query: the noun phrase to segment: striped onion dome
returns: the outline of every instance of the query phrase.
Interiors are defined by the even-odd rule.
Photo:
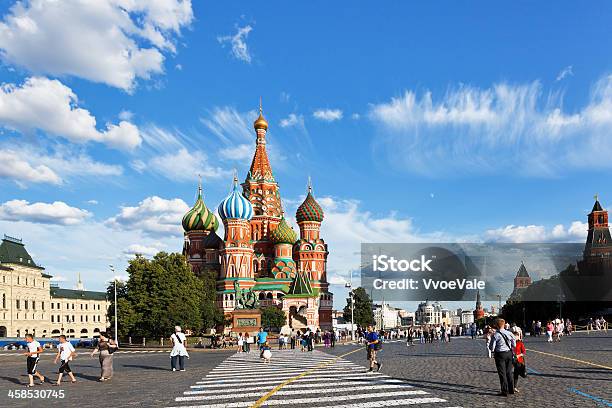
[[[202,196],[201,184],[198,189],[198,196],[194,205],[184,216],[182,220],[182,225],[185,232],[200,230],[216,231],[219,225],[217,218],[205,205]]]
[[[309,181],[308,189],[308,193],[306,198],[302,204],[298,208],[296,212],[296,218],[298,222],[307,221],[311,221],[322,222],[324,217],[324,213],[321,207],[317,202],[312,194],[312,188]]]
[[[276,244],[294,244],[297,240],[297,235],[293,229],[286,221],[284,217],[283,217],[278,225],[275,230],[271,232],[270,237],[271,241]]]
[[[234,177],[234,185],[232,191],[227,198],[226,198],[219,204],[218,211],[222,220],[229,219],[240,219],[251,220],[254,214],[252,205],[248,199],[244,197],[239,188],[237,177]]]

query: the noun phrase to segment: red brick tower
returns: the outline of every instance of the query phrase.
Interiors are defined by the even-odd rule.
[[[514,291],[516,292],[517,290],[526,288],[531,285],[532,281],[531,277],[530,277],[526,268],[522,261],[520,266],[514,279]]]
[[[476,302],[476,306],[474,312],[474,319],[475,321],[479,319],[484,317],[484,311],[483,307],[481,303],[481,299],[479,289],[477,292]]]
[[[270,240],[270,234],[280,223],[283,213],[278,185],[274,178],[266,149],[266,135],[269,124],[263,116],[261,102],[260,100],[259,116],[254,123],[256,134],[256,150],[246,180],[242,184],[244,196],[252,203],[254,213],[251,223],[251,234],[255,252],[254,271],[256,277],[269,277],[274,263],[274,245]]]

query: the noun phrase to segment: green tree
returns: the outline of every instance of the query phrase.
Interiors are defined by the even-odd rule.
[[[201,306],[201,312],[202,328],[207,329],[221,325],[225,324],[224,314],[216,306],[216,271],[212,270],[203,270],[199,278],[201,281],[202,286],[200,306]]]
[[[286,323],[287,318],[286,314],[283,310],[273,306],[262,308],[261,313],[261,323],[263,327],[269,327],[282,328]]]
[[[118,333],[120,337],[130,336],[134,327],[139,319],[130,302],[127,298],[127,286],[126,282],[117,280],[117,299],[118,309],[117,313],[118,319]],[[107,288],[107,298],[111,301],[107,312],[111,329],[114,330],[114,315],[115,311],[114,296],[114,282],[111,282]]]
[[[374,317],[372,307],[372,302],[366,291],[363,287],[359,287],[353,290],[354,296],[354,322],[361,327],[364,327],[374,322]],[[347,304],[344,309],[344,318],[347,323],[350,323],[351,319],[351,302],[350,297],[347,300]]]
[[[195,276],[181,254],[160,252],[153,259],[149,260],[139,256],[129,262],[127,270],[129,277],[127,285],[127,299],[132,306],[134,312],[138,319],[132,330],[135,335],[156,338],[167,335],[172,332],[175,324],[198,333],[202,327],[202,298],[203,282]]]

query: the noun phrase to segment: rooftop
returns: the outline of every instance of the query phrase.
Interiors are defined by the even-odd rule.
[[[51,297],[54,298],[80,299],[87,300],[106,300],[107,296],[106,292],[89,291],[79,290],[65,289],[54,287],[50,288]]]
[[[5,264],[17,264],[35,268],[44,269],[36,264],[25,248],[23,240],[5,235],[0,245],[0,263]]]

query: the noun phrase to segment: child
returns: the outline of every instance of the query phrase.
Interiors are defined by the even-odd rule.
[[[520,329],[516,328],[512,331],[516,338],[516,345],[514,351],[516,358],[516,363],[514,367],[514,392],[516,393],[520,392],[516,386],[517,386],[519,375],[524,378],[526,377],[526,362],[525,360],[526,348],[525,348]]]
[[[271,358],[272,354],[271,352],[271,348],[267,342],[265,342],[261,347],[261,356],[264,360],[264,363],[270,363]]]
[[[52,385],[58,386],[61,384],[61,380],[64,373],[66,373],[70,376],[72,384],[77,382],[70,368],[69,363],[76,355],[75,350],[71,343],[67,341],[65,335],[61,335],[59,338],[59,342],[58,351],[53,363],[57,364],[59,358],[60,360],[60,366],[58,371],[59,373],[57,382]]]
[[[32,334],[26,334],[25,339],[27,343],[27,352],[23,353],[27,358],[27,371],[29,379],[28,387],[34,387],[34,376],[37,376],[43,385],[46,378],[37,371],[37,365],[39,361],[39,354],[43,352],[43,348],[38,341],[35,341]]]

